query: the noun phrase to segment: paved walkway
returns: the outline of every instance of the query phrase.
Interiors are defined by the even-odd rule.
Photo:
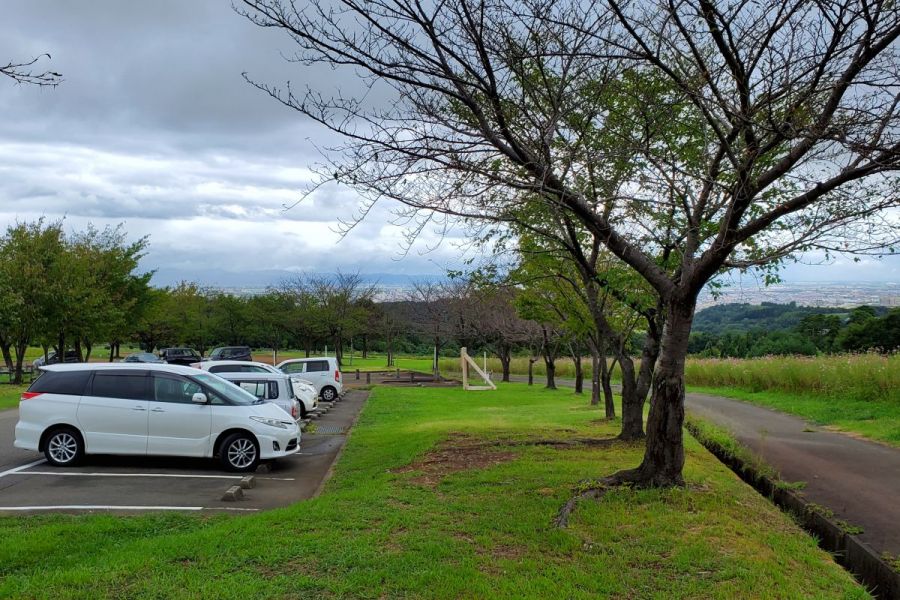
[[[815,426],[800,418],[737,400],[703,394],[687,393],[686,407],[689,412],[716,423],[732,432],[736,438],[750,448],[778,471],[785,481],[807,483],[802,493],[808,500],[830,509],[837,518],[864,530],[860,537],[877,551],[900,555],[900,450]],[[558,380],[557,385],[573,386],[573,380]],[[543,384],[543,379],[536,378],[535,385]],[[514,380],[528,380],[514,376]]]

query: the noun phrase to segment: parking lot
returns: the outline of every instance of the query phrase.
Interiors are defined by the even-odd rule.
[[[250,513],[286,505],[315,496],[324,481],[368,395],[362,391],[351,391],[314,422],[316,432],[302,434],[300,453],[263,467],[253,474],[253,487],[242,490],[243,498],[232,501],[222,499],[229,487],[240,484],[245,475],[223,471],[217,461],[200,459],[108,456],[87,456],[79,466],[72,468],[54,468],[39,453],[20,450],[12,447],[18,410],[0,411],[0,514],[54,512],[80,513],[94,511],[129,512],[154,511],[205,511]]]

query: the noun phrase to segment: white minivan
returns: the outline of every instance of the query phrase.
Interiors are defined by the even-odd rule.
[[[73,466],[86,454],[161,455],[218,458],[226,469],[234,471],[252,471],[261,460],[279,458],[299,452],[300,431],[296,423],[276,405],[262,401],[239,387],[215,375],[184,366],[159,364],[118,363],[114,364],[72,364],[47,366],[21,397],[18,422],[15,429],[15,447],[43,452],[50,463],[57,466]]]
[[[287,375],[300,376],[315,386],[322,400],[326,402],[331,402],[338,398],[342,392],[342,385],[341,374],[335,357],[317,357],[313,358],[291,359],[282,362],[275,366]]]

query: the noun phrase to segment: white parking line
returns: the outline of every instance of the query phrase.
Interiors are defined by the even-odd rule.
[[[0,473],[0,478],[8,475],[15,474],[25,469],[45,463],[47,461],[44,459],[40,459],[33,462],[23,465],[1,472]]]
[[[144,506],[112,505],[55,505],[53,506],[22,506],[6,507],[0,506],[0,511],[18,511],[22,512],[27,511],[54,510],[130,510],[151,511],[155,510],[166,511],[190,511],[213,510],[256,512],[260,509],[250,508],[214,507],[186,506],[188,507],[168,506]]]
[[[74,472],[70,471],[66,472],[48,471],[23,471],[18,470],[6,472],[3,474],[30,475],[55,476],[81,476],[104,477],[144,477],[167,478],[200,478],[241,480],[244,476],[209,475],[197,474],[142,473],[114,473],[92,472]],[[260,480],[294,481],[294,478],[260,477],[256,478]],[[27,464],[19,469],[27,468]]]

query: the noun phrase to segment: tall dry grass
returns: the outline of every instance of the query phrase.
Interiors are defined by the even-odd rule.
[[[900,355],[887,356],[876,354],[845,354],[832,356],[810,357],[776,356],[751,359],[689,359],[686,366],[686,380],[688,385],[712,387],[733,387],[752,392],[771,391],[839,397],[862,401],[871,400],[900,402]]]
[[[900,355],[887,356],[876,354],[846,354],[832,356],[810,357],[777,356],[749,359],[709,359],[689,358],[686,367],[686,385],[708,387],[732,387],[751,392],[770,391],[837,397],[859,400],[872,400],[900,402]],[[574,378],[574,364],[570,357],[557,360],[557,378]],[[511,374],[527,375],[528,358],[518,357],[511,362]],[[442,358],[441,367],[445,373],[459,372],[459,359]],[[488,357],[488,369],[498,376],[502,372],[499,359]],[[545,377],[545,364],[540,360],[534,363],[535,378]],[[586,378],[590,377],[590,360],[588,356],[582,363]],[[620,381],[618,367],[613,374],[613,381]],[[476,357],[480,367],[483,361],[482,357]]]

